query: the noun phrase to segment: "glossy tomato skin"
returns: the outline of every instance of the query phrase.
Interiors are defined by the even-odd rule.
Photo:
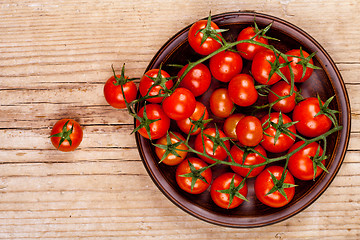
[[[228,86],[228,90],[230,98],[234,103],[240,106],[245,107],[250,106],[256,102],[258,98],[258,93],[256,89],[255,90],[254,80],[250,75],[246,74],[238,74],[231,79]]]
[[[268,123],[264,124],[267,120],[269,117],[269,115],[265,115],[261,120],[262,125],[263,124],[264,131],[263,140],[261,141],[261,145],[268,151],[270,152],[277,153],[283,152],[287,150],[294,144],[296,137],[292,134],[291,133],[292,138],[288,136],[283,133],[281,133],[275,144],[274,142],[274,138],[276,131],[275,127],[270,126],[270,127],[266,129],[266,127],[270,124]],[[276,125],[279,121],[279,114],[278,112],[274,112],[270,114],[270,121],[276,123]],[[291,120],[287,115],[283,114],[282,115],[284,124],[291,122]],[[296,129],[294,125],[291,126],[287,128],[287,129],[293,133],[296,133]],[[271,135],[269,136],[266,135]]]
[[[140,80],[139,87],[139,89],[141,96],[145,96],[151,87],[154,83],[154,81],[148,77],[156,78],[158,76],[159,70],[160,69],[151,69],[144,74]],[[153,96],[158,95],[158,94],[163,92],[163,88],[159,85],[154,87],[150,90],[149,96]],[[162,101],[164,97],[154,97],[156,98],[151,98],[147,99],[148,102],[155,103],[159,103]],[[173,81],[170,79],[165,84],[165,86],[170,90],[173,86]],[[170,76],[166,71],[162,70],[161,69],[161,74],[162,78],[169,78],[171,77]]]
[[[287,83],[284,81],[279,81],[271,87],[270,92],[268,95],[268,103],[272,103],[279,99],[275,94],[276,94],[282,97],[282,96],[286,96],[290,94],[291,89],[291,85]],[[294,108],[296,104],[296,93],[294,92],[292,95],[281,100],[274,105],[273,108],[276,111],[280,111],[283,113],[287,113],[291,112]],[[298,89],[294,84],[294,91],[296,91],[297,93]]]
[[[233,77],[241,72],[243,66],[243,62],[241,57],[238,53],[230,51],[223,51],[210,58],[209,65],[210,71],[214,78],[222,82],[229,82]]]
[[[206,107],[203,103],[197,101],[196,104],[195,110],[194,111],[190,117],[185,119],[179,120],[176,121],[177,125],[180,129],[182,131],[187,134],[193,129],[195,125],[190,121],[190,119],[195,121],[199,120],[204,114],[204,116],[203,120],[207,120],[209,118],[209,114]],[[191,135],[196,135],[200,133],[201,129],[199,127],[197,130],[191,133]]]
[[[287,197],[287,200],[279,191],[266,195],[274,186],[269,170],[276,178],[276,179],[280,180],[283,172],[284,167],[276,166],[270,166],[261,172],[257,177],[255,181],[255,185],[254,185],[256,197],[264,204],[271,207],[275,208],[279,208],[284,206],[290,202],[293,198],[295,193],[295,187],[285,188],[284,190]],[[294,184],[294,178],[288,170],[285,178],[284,183]]]
[[[169,118],[176,120],[180,120],[188,118],[192,115],[195,109],[196,105],[196,100],[194,96],[191,91],[185,88],[177,88],[171,95],[165,98],[162,104],[163,109],[166,114],[167,114]]]
[[[187,148],[186,145],[182,143],[175,148],[180,150],[176,150],[177,154],[181,157],[175,156],[175,155],[171,153],[166,156],[165,159],[163,159],[161,163],[171,166],[177,165],[184,160],[187,155],[187,151],[180,151],[183,150],[188,150],[188,146]],[[176,132],[171,132],[173,133],[169,133],[171,143],[173,144],[177,143],[181,141],[185,141],[185,139],[180,133]],[[166,150],[155,146],[155,152],[159,159],[161,160],[166,151]],[[163,145],[167,145],[167,136],[165,135],[157,140],[156,143],[157,144]]]
[[[201,63],[191,69],[183,78],[179,86],[187,89],[191,91],[194,95],[196,97],[201,95],[207,91],[211,83],[211,75],[210,71],[207,66]],[[178,76],[178,77],[182,76],[182,75],[188,66],[188,64],[187,64],[179,71]]]
[[[264,50],[257,53],[254,58],[251,67],[251,71],[254,78],[258,83],[266,85],[272,85],[279,81],[282,78],[276,73],[274,73],[270,79],[271,80],[268,79],[271,71],[271,66],[269,62],[274,62],[276,58],[276,57],[273,51],[266,49],[268,50]],[[285,62],[283,58],[279,56],[279,60],[280,64]]]
[[[313,142],[302,148],[302,149],[295,153],[289,158],[288,167],[289,170],[294,177],[301,180],[313,180],[314,176],[314,172],[313,163],[312,159],[310,158],[315,156],[319,146],[319,143]],[[302,145],[305,141],[299,141],[292,146],[289,150],[289,153],[293,151]],[[324,170],[317,166],[316,175],[317,178]],[[319,153],[319,157],[323,152],[323,150],[320,146]],[[325,166],[325,158],[322,162]]]
[[[244,151],[239,148],[235,145],[230,150],[231,155],[236,163],[237,163],[250,166],[251,165],[256,165],[265,162],[265,160],[263,157],[256,153],[250,153],[246,156],[245,161],[243,164],[243,159]],[[231,166],[232,170],[236,173],[243,177],[247,175],[250,170],[249,168],[235,166]],[[252,170],[248,177],[249,178],[257,176],[265,167],[265,165],[259,167],[257,167]],[[254,149],[264,156],[267,157],[266,151],[259,145],[254,148]],[[228,161],[231,161],[230,157]]]
[[[218,190],[225,190],[230,188],[230,186],[233,176],[234,178],[234,184],[236,188],[240,183],[244,179],[236,173],[232,173],[228,172],[221,175],[214,180],[211,186],[210,195],[215,204],[222,208],[228,209],[232,209],[239,206],[243,201],[243,200],[235,196],[230,206],[229,207],[230,196],[229,194],[223,193],[218,192]],[[247,196],[248,190],[247,184],[245,183],[243,187],[239,190],[239,193],[245,197]]]
[[[79,123],[76,121],[72,119],[62,119],[58,121],[57,121],[53,127],[51,131],[51,136],[59,133],[63,131],[63,127],[67,121],[69,121],[66,127],[67,131],[69,131],[72,127],[73,125],[73,130],[70,136],[70,138],[72,142],[71,146],[69,142],[70,141],[64,140],[60,146],[59,146],[61,138],[62,137],[51,137],[51,141],[54,147],[61,151],[66,152],[72,151],[76,149],[80,144],[83,138],[83,132],[81,127]]]
[[[202,176],[206,179],[207,183],[201,180],[202,179],[197,179],[194,186],[192,190],[191,191],[191,186],[192,178],[190,177],[185,177],[179,176],[186,174],[191,173],[190,167],[188,161],[190,161],[194,166],[197,170],[208,166],[204,161],[198,158],[192,157],[190,157],[181,162],[178,166],[176,172],[176,181],[180,188],[185,191],[192,194],[198,194],[202,193],[207,190],[210,185],[212,181],[212,172],[211,168],[209,168],[202,172],[201,175]]]
[[[226,136],[230,137],[234,140],[236,141],[237,140],[236,127],[238,123],[245,115],[241,113],[236,113],[229,116],[229,117],[225,119],[223,127],[223,130],[226,135]]]
[[[236,46],[236,47],[242,57],[248,60],[252,60],[254,58],[255,54],[266,49],[266,48],[255,44],[249,43],[241,43]],[[247,27],[240,32],[237,38],[237,41],[244,40],[248,40],[254,37],[256,34],[253,27]],[[252,40],[254,40],[260,43],[262,43],[268,45],[268,39],[261,37],[257,36],[257,37]]]
[[[294,82],[303,82],[307,80],[312,75],[313,71],[313,69],[308,67],[306,69],[304,77],[302,79],[303,71],[303,66],[299,64],[298,64],[301,60],[300,58],[294,57],[288,57],[288,61],[291,61],[290,66],[292,69],[294,76]],[[297,56],[301,57],[300,49],[292,49],[285,54],[290,55]],[[283,72],[285,76],[288,80],[290,82],[291,77],[289,68],[285,67]],[[302,50],[303,54],[303,55],[306,59],[309,55],[306,51]],[[313,64],[313,60],[311,58],[308,63]]]
[[[218,39],[208,38],[206,40],[203,44],[201,44],[203,36],[203,33],[199,32],[198,31],[202,29],[205,29],[207,24],[207,20],[201,20],[196,22],[190,27],[188,35],[188,40],[190,45],[194,50],[196,52],[202,55],[207,55],[213,52],[221,47],[221,40],[218,36]],[[219,27],[213,22],[211,22],[211,28],[214,29],[219,29]],[[219,35],[223,35],[220,32]]]
[[[219,146],[216,149],[214,153],[213,149],[214,143],[207,137],[204,135],[208,135],[214,137],[216,136],[216,129],[214,128],[208,128],[203,131],[203,135],[200,134],[196,136],[195,143],[195,150],[199,152],[204,152],[203,144],[202,142],[202,138],[203,136],[206,154],[216,159],[221,160],[225,160],[227,156],[227,152],[226,151],[223,147]],[[215,162],[214,160],[208,158],[201,155],[197,155],[206,162],[211,164]],[[230,150],[230,144],[228,140],[224,142],[224,143],[227,149]],[[222,138],[227,136],[222,132],[222,131],[218,129],[219,135]]]
[[[332,123],[328,117],[323,114],[319,115],[315,117],[315,116],[320,110],[319,102],[317,98],[313,97],[310,97],[298,103],[295,107],[293,113],[293,121],[300,121],[295,125],[298,132],[303,135],[307,137],[316,137],[321,135],[325,133],[331,129]]]
[[[149,125],[150,129],[150,133],[151,139],[158,139],[165,135],[167,132],[170,126],[170,120],[169,118],[164,112],[160,105],[156,104],[147,104],[146,106],[146,110],[147,118],[152,120],[159,119],[161,120],[159,120],[154,122]],[[145,127],[140,128],[137,132],[142,135],[144,137],[149,139],[149,137]],[[138,111],[138,116],[142,118],[144,114],[144,107],[143,107]],[[136,126],[137,128],[140,124],[139,120],[136,120]]]
[[[263,138],[263,131],[262,124],[259,119],[253,116],[246,116],[239,121],[236,127],[236,132],[238,141],[243,145],[246,146],[254,147],[254,146],[258,145]]]
[[[116,85],[117,82],[114,76],[111,76],[107,81],[104,86],[103,93],[104,91],[104,96],[109,105],[110,105],[115,108],[121,109],[126,108],[126,106],[122,90],[121,85]],[[137,93],[137,88],[135,83],[131,81],[127,82],[123,85],[124,94],[127,102],[129,103],[134,100],[136,99]],[[116,76],[119,77],[120,79],[120,76]]]
[[[213,114],[218,117],[223,118],[230,116],[234,109],[234,104],[231,100],[229,96],[228,91],[226,88],[220,88],[218,89],[217,89],[211,94],[210,99],[210,109]]]

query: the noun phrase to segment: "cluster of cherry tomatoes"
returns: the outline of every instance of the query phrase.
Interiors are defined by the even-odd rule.
[[[254,187],[257,198],[263,203],[272,207],[282,207],[291,201],[295,192],[295,178],[303,180],[313,180],[325,169],[325,156],[319,142],[325,138],[332,126],[336,124],[335,111],[327,108],[331,99],[324,103],[319,97],[312,97],[298,101],[299,92],[296,86],[309,79],[315,67],[312,60],[313,55],[301,49],[293,49],[283,54],[268,44],[270,38],[265,35],[268,27],[260,31],[256,25],[247,27],[240,32],[237,39],[240,43],[234,44],[226,42],[222,35],[225,30],[220,29],[210,18],[206,20],[201,20],[193,24],[188,33],[189,45],[204,59],[183,66],[174,78],[161,68],[148,70],[142,77],[138,86],[124,74],[124,66],[121,75],[114,74],[104,85],[104,95],[108,103],[115,108],[127,108],[130,114],[136,118],[136,131],[144,137],[150,139],[155,147],[155,151],[161,163],[176,167],[176,181],[181,189],[192,194],[200,194],[210,188],[210,195],[216,205],[228,209],[237,207],[246,199],[248,190],[245,179],[256,178]],[[260,91],[267,91],[265,107],[270,110],[261,117],[242,112],[242,108],[254,107],[260,97],[265,98]],[[212,79],[222,82],[224,87],[218,88],[211,93],[208,107],[198,100],[210,87]],[[269,166],[265,169],[267,164],[276,160],[267,158],[268,153],[282,153],[287,164]],[[229,164],[232,170],[213,179],[212,168],[219,164]],[[220,130],[217,125],[209,125],[211,115],[224,120]],[[251,74],[243,72],[243,61],[251,61]],[[171,121],[176,124],[180,131],[176,132],[170,130]],[[137,112],[135,104],[143,103]]]

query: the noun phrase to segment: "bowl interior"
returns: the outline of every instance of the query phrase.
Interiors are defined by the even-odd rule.
[[[139,135],[136,135],[139,151],[147,171],[161,191],[175,204],[187,212],[203,220],[220,225],[234,227],[257,227],[281,221],[299,212],[308,206],[322,194],[335,176],[343,160],[347,148],[350,125],[349,108],[349,103],[345,87],[338,70],[329,56],[325,51],[313,38],[297,27],[283,20],[263,14],[243,12],[219,14],[211,18],[221,27],[230,30],[222,34],[227,41],[235,41],[239,32],[244,28],[253,25],[254,15],[260,29],[272,22],[273,24],[267,35],[281,40],[268,42],[282,52],[301,47],[309,53],[315,52],[314,65],[321,67],[321,70],[314,70],[312,77],[302,84],[297,85],[304,97],[315,96],[319,94],[323,101],[336,94],[336,98],[331,103],[330,108],[339,110],[338,120],[340,124],[344,126],[343,130],[328,137],[328,144],[327,153],[329,157],[326,163],[329,174],[324,173],[314,181],[301,181],[296,179],[295,184],[299,185],[296,189],[294,199],[287,205],[281,208],[270,208],[259,202],[256,197],[253,188],[254,182],[253,178],[247,180],[249,193],[247,197],[249,201],[242,204],[237,208],[229,210],[223,209],[213,203],[210,196],[209,190],[199,195],[188,194],[179,188],[175,180],[175,173],[176,167],[158,163],[158,159],[150,142]],[[185,65],[189,61],[194,61],[202,57],[193,51],[187,41],[188,26],[172,37],[158,52],[150,63],[146,71],[153,68],[159,68],[160,64],[164,64],[162,68],[172,76],[176,76],[180,69],[166,65],[175,63]],[[209,99],[212,91],[220,87],[226,87],[227,84],[213,79],[209,90],[203,95],[196,98],[209,108]],[[222,166],[217,166],[212,169],[215,177],[226,171],[230,171],[230,167]],[[209,112],[210,116],[220,129],[224,120],[216,117]],[[243,73],[249,73],[251,62],[244,59]],[[181,132],[173,121],[171,131]],[[242,108],[239,112],[246,112],[250,109]],[[256,104],[260,104],[265,100],[260,98]],[[284,165],[281,161],[274,165]],[[272,157],[277,155],[270,154],[267,156]]]

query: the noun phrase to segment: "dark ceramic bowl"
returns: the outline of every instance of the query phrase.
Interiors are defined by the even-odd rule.
[[[247,198],[250,202],[245,202],[237,208],[229,210],[220,208],[213,203],[209,194],[209,190],[199,195],[192,195],[180,190],[175,180],[175,167],[162,164],[158,164],[158,159],[150,142],[136,133],[136,138],[139,151],[146,169],[154,182],[163,193],[167,197],[176,205],[190,214],[205,221],[219,225],[231,227],[257,227],[275,223],[288,218],[302,211],[316,200],[327,188],[335,177],[343,161],[349,140],[350,122],[350,108],[347,93],[339,71],[326,51],[308,34],[294,25],[276,17],[258,13],[248,12],[231,12],[213,16],[212,20],[221,28],[230,29],[222,35],[229,41],[235,41],[239,32],[244,28],[253,24],[254,16],[259,27],[263,28],[270,23],[274,22],[267,35],[282,40],[278,42],[274,41],[269,42],[282,52],[301,47],[309,53],[316,52],[314,59],[314,64],[322,68],[322,70],[315,70],[310,79],[299,86],[304,97],[320,95],[323,101],[336,94],[336,97],[330,107],[339,111],[338,118],[339,124],[343,126],[342,131],[332,134],[328,139],[327,154],[329,158],[326,163],[329,174],[323,173],[314,181],[304,181],[296,180],[296,192],[293,200],[287,205],[281,208],[269,208],[258,201],[253,191],[254,179],[247,180],[249,190]],[[195,61],[201,57],[192,50],[187,40],[187,36],[190,25],[173,36],[158,52],[147,67],[146,71],[153,68],[158,68],[163,63],[163,69],[175,77],[179,69],[166,65],[172,63],[185,65],[188,60]],[[213,80],[209,91],[197,99],[209,107],[209,97],[212,91],[223,84]],[[218,166],[212,170],[215,177],[224,172],[229,171],[229,167]],[[244,61],[244,72],[248,71],[251,62]],[[223,121],[211,115],[220,127]],[[171,127],[172,131],[178,131],[176,124],[172,123]]]

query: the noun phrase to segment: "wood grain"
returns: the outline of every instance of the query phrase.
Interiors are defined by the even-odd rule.
[[[360,68],[359,45],[360,31],[355,23],[360,22],[360,3],[355,0],[338,1],[274,0],[235,1],[213,0],[199,1],[152,0],[114,1],[110,0],[54,1],[7,0],[0,3],[0,212],[0,239],[228,239],[360,239],[360,161]],[[326,192],[311,206],[297,215],[281,223],[256,229],[236,229],[214,226],[190,216],[173,205],[154,185],[142,164],[132,135],[133,121],[123,110],[117,110],[108,106],[103,96],[103,84],[111,75],[111,64],[118,70],[126,62],[127,72],[131,77],[140,77],[154,54],[173,34],[195,21],[208,15],[210,9],[213,14],[231,11],[246,10],[261,12],[282,18],[298,26],[310,34],[328,51],[340,70],[347,88],[351,102],[352,124],[350,144],[344,163],[335,179]],[[59,118],[74,117],[83,126],[84,140],[76,151],[69,153],[62,153],[53,148],[48,138],[52,126]]]

